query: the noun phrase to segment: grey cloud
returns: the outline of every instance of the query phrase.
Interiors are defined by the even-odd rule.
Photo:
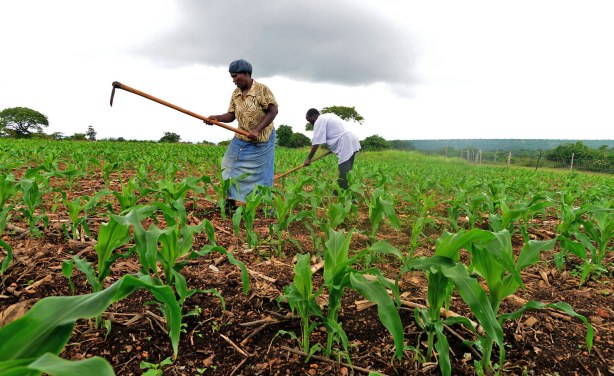
[[[182,16],[176,29],[165,35],[156,36],[149,45],[141,47],[138,53],[149,56],[164,65],[177,66],[200,64],[226,67],[232,60],[243,58],[251,62],[254,68],[253,77],[264,77],[278,75],[300,80],[355,85],[365,85],[377,82],[403,85],[413,83],[413,64],[415,60],[411,40],[397,25],[393,25],[380,15],[371,13],[347,1],[331,1],[315,0],[298,2],[277,0],[259,1],[245,1],[235,0],[213,1],[181,0],[179,4]]]

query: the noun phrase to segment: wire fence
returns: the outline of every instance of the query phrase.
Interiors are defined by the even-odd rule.
[[[590,157],[578,157],[572,154],[563,158],[558,158],[554,160],[546,158],[546,153],[538,151],[526,151],[514,152],[492,151],[482,152],[481,150],[469,149],[457,150],[453,153],[449,153],[437,152],[428,154],[436,154],[451,158],[459,158],[464,159],[471,163],[482,164],[511,165],[519,165],[527,167],[544,168],[554,168],[594,172],[610,174],[614,174],[614,156],[610,156],[606,155],[600,158]]]

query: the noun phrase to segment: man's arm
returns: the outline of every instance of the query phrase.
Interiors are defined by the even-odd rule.
[[[315,154],[317,150],[320,145],[313,145],[311,148],[310,152],[304,162],[304,166],[308,166],[311,162],[311,160]]]

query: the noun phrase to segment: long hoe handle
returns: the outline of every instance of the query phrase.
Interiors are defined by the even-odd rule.
[[[306,167],[304,166],[306,165],[302,164],[285,172],[274,177],[274,180],[277,180],[301,168]],[[330,150],[325,153],[321,155],[316,158],[312,159],[312,163],[313,162],[326,156],[332,153]]]
[[[110,104],[112,107],[116,87],[117,88],[122,89],[138,95],[156,102],[186,114],[202,120],[219,126],[226,129],[245,136],[247,137],[249,133],[243,130],[236,128],[230,126],[224,123],[214,120],[208,118],[170,103],[133,88],[116,81],[112,83],[113,87],[113,90],[111,95]]]

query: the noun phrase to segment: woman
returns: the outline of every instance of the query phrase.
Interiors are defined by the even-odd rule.
[[[229,67],[229,72],[236,87],[231,96],[228,112],[222,115],[211,115],[209,119],[227,123],[238,120],[239,128],[249,133],[247,137],[236,133],[222,159],[222,176],[224,180],[231,178],[237,179],[237,184],[231,186],[227,193],[227,207],[234,208],[238,202],[245,202],[248,194],[258,185],[273,186],[274,165],[275,128],[273,122],[278,112],[278,107],[275,97],[268,87],[252,79],[252,67],[250,63],[241,59],[232,62]]]

